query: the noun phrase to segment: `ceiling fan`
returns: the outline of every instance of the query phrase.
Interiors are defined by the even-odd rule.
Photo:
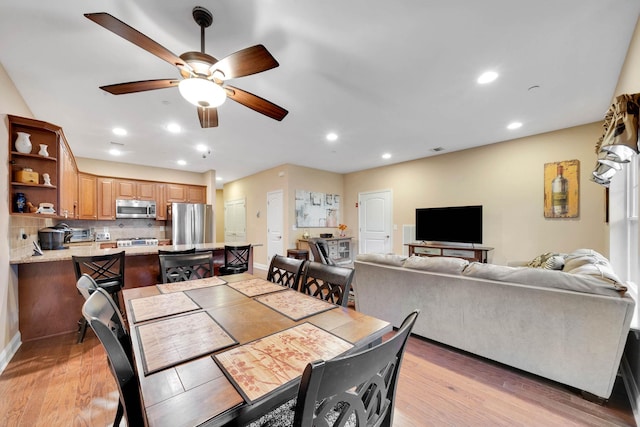
[[[202,128],[218,127],[218,115],[217,108],[228,98],[271,118],[280,121],[287,115],[288,111],[258,96],[238,88],[225,84],[226,80],[259,73],[276,67],[280,65],[262,44],[243,49],[219,60],[205,53],[204,31],[213,21],[213,15],[205,8],[198,6],[193,9],[192,16],[201,29],[201,51],[184,52],[179,57],[148,37],[108,13],[91,13],[83,15],[89,19],[141,48],[175,66],[179,69],[182,79],[162,79],[138,81],[102,86],[100,88],[114,95],[119,95],[178,86],[181,94],[186,100],[197,106],[198,117]]]

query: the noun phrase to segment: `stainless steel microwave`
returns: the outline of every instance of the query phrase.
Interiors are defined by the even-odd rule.
[[[116,200],[116,218],[156,218],[156,201],[136,200]]]

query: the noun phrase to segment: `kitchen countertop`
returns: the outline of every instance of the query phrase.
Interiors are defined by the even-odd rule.
[[[44,250],[42,256],[34,256],[32,248],[30,251],[24,250],[19,253],[11,253],[10,264],[25,264],[71,260],[73,256],[90,256],[111,254],[125,251],[126,256],[145,255],[158,253],[158,249],[171,251],[176,250],[183,250],[195,247],[197,250],[202,249],[224,249],[225,244],[224,242],[188,245],[148,246],[118,248],[100,249],[100,244],[106,242],[91,242],[93,243],[73,244],[69,244],[69,249],[53,250]],[[246,244],[241,242],[234,242],[233,245]],[[252,244],[253,247],[262,246],[262,244]]]

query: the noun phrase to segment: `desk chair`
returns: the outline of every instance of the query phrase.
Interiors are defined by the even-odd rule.
[[[267,280],[277,284],[298,290],[299,282],[304,264],[307,261],[298,259],[291,258],[276,254],[272,259],[269,268],[267,276]]]
[[[161,267],[160,272],[162,276],[162,283],[167,283],[191,280],[214,276],[214,272],[213,255],[212,251],[204,251],[190,254],[159,254],[160,265]]]
[[[99,288],[93,292],[84,304],[82,311],[84,317],[99,339],[107,354],[111,371],[118,386],[119,394],[119,403],[113,426],[119,426],[124,415],[128,426],[143,426],[144,422],[137,378],[133,365],[130,338],[126,331],[119,309],[108,293],[103,288]]]
[[[224,256],[225,264],[219,268],[220,275],[228,275],[242,273],[248,271],[248,266],[251,248],[251,245],[243,245],[239,246],[229,245],[225,245],[224,250]]]
[[[351,288],[351,283],[354,277],[355,269],[332,265],[328,265],[317,262],[307,262],[302,274],[302,278],[299,291],[304,293],[329,302],[342,306],[347,306]]]
[[[394,403],[399,373],[407,341],[420,310],[416,310],[406,317],[400,328],[391,338],[371,348],[354,354],[336,358],[328,361],[319,360],[308,364],[305,369],[298,390],[297,397],[251,423],[249,427],[266,426],[335,426],[360,426],[391,427],[393,423]]]
[[[336,265],[332,258],[329,257],[329,248],[326,240],[319,238],[312,238],[308,240],[309,246],[313,255],[314,261],[324,264],[331,265]]]
[[[89,297],[98,287],[97,283],[88,274],[84,274],[76,281],[76,286],[79,292],[83,297],[86,301]],[[79,321],[79,334],[78,338],[77,343],[82,343],[86,334],[87,324],[86,320],[83,316]]]

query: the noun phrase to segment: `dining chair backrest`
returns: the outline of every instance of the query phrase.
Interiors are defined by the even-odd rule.
[[[213,254],[211,250],[189,254],[159,254],[162,279],[162,283],[167,283],[191,280],[214,276]]]
[[[306,261],[304,260],[287,257],[277,254],[272,258],[267,275],[267,280],[277,284],[298,290],[299,282],[304,264]]]
[[[170,255],[187,254],[192,254],[196,252],[195,246],[194,248],[187,249],[183,250],[176,250],[158,249],[158,257],[159,273],[157,279],[160,282],[162,282],[162,265],[160,265],[160,255],[166,254]]]
[[[303,270],[299,291],[304,293],[329,302],[342,306],[347,306],[349,298],[349,293],[351,289],[351,283],[355,273],[355,269],[344,267],[324,264],[314,261],[307,262]]]
[[[249,261],[251,249],[251,245],[225,245],[224,250],[224,260],[225,264],[219,268],[220,274],[222,275],[226,275],[242,273],[248,271]]]
[[[98,284],[95,281],[89,274],[83,273],[76,283],[76,287],[85,300],[86,301],[93,292],[98,288]]]
[[[140,426],[144,425],[138,382],[136,374],[133,367],[129,337],[124,327],[119,311],[108,293],[103,288],[98,288],[84,303],[82,311],[86,320],[102,344],[107,354],[111,370],[119,390],[119,404],[115,419],[114,426],[119,425],[123,414],[129,426]]]
[[[329,265],[336,265],[335,261],[329,256],[329,249],[327,241],[323,239],[319,238],[312,238],[308,241],[313,257],[314,257],[314,261]]]
[[[76,278],[77,280],[85,273],[91,276],[98,285],[110,284],[114,282],[119,282],[123,288],[124,286],[125,251],[106,255],[86,256],[72,256]]]
[[[419,312],[418,309],[409,315],[395,334],[387,340],[371,348],[358,353],[325,361],[316,361],[308,364],[304,371],[298,391],[293,426],[329,426],[334,424],[326,420],[339,420],[342,426],[348,421],[350,425],[391,427],[393,422],[394,404],[398,377],[407,341]]]

